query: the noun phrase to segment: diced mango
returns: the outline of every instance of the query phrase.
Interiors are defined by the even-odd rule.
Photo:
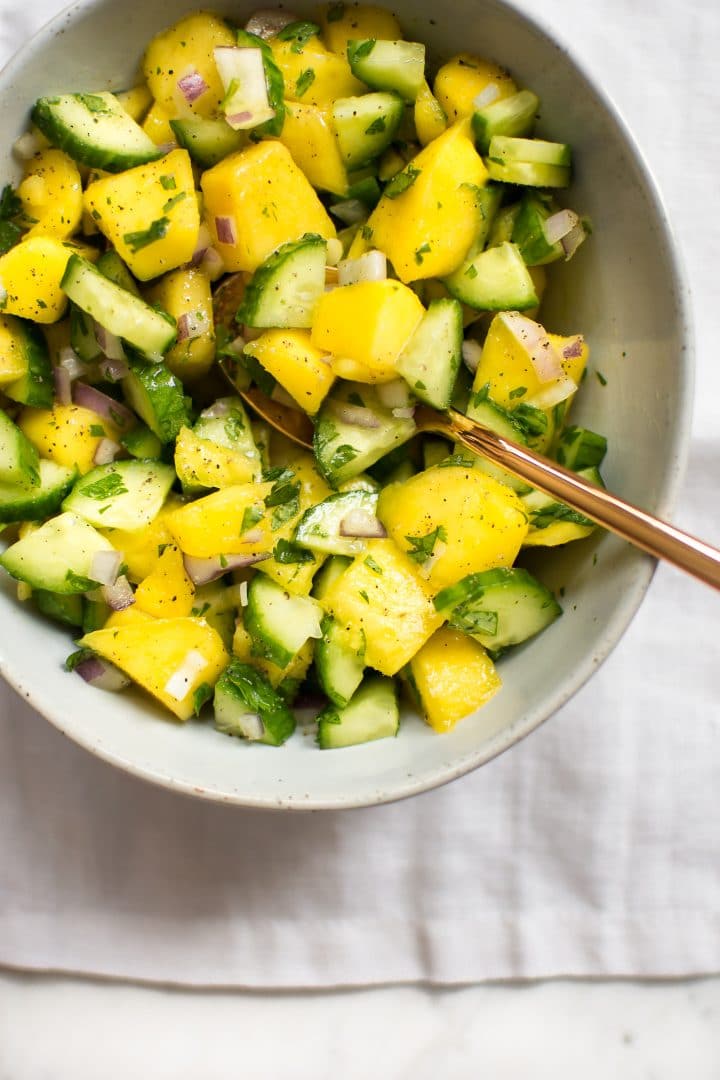
[[[314,416],[332,386],[335,377],[329,363],[329,357],[312,344],[310,331],[299,329],[270,329],[244,347],[244,352],[258,360],[265,370],[269,372],[307,413]]]
[[[221,17],[212,13],[202,11],[188,15],[154,38],[146,50],[143,69],[148,86],[156,101],[172,115],[193,115],[207,117],[213,116],[219,109],[224,96],[224,89],[214,59],[214,48],[222,46],[233,46],[237,43],[234,33]],[[192,102],[188,102],[178,85],[184,77],[198,72],[208,88]]]
[[[473,572],[513,565],[528,530],[528,522],[522,503],[514,491],[469,465],[446,465],[442,463],[415,475],[406,481],[389,485],[381,491],[377,509],[378,516],[394,541],[412,560],[433,594]]]
[[[168,368],[183,382],[193,382],[207,373],[215,360],[215,339],[212,294],[208,278],[200,269],[177,269],[166,275],[149,289],[147,298],[172,316],[178,324],[178,340],[167,353],[164,359]]]
[[[366,382],[385,382],[397,377],[395,365],[400,354],[424,314],[423,306],[413,291],[396,280],[387,279],[382,281],[362,282],[333,289],[322,295],[315,312],[311,337],[313,345],[331,355],[331,365],[335,366],[335,358],[340,361],[347,359],[361,366],[350,375],[347,368],[337,368],[337,373],[344,377]],[[363,368],[367,370],[365,377],[361,378]]]
[[[76,231],[80,224],[83,207],[82,186],[80,174],[76,165],[65,153],[56,149],[48,149],[39,152],[27,163],[25,176],[18,187],[18,195],[22,203],[24,214],[35,223],[25,235],[25,240],[38,236],[50,236],[63,241]]]
[[[313,657],[314,647],[314,642],[311,638],[302,647],[286,668],[281,668],[268,659],[254,654],[252,639],[239,617],[236,623],[232,645],[233,655],[244,662],[252,665],[264,673],[274,688],[278,688],[287,680],[302,681],[306,675]]]
[[[103,629],[108,629],[119,628],[134,624],[152,622],[154,617],[137,607],[137,603],[119,611],[111,612],[104,625]]]
[[[151,92],[146,84],[142,83],[125,91],[114,92],[116,99],[132,119],[140,124],[150,108],[153,100]]]
[[[523,542],[523,547],[555,547],[588,537],[595,531],[593,526],[585,526],[567,521],[556,521],[541,529],[530,528]]]
[[[0,287],[8,294],[2,309],[5,313],[19,316],[43,324],[54,323],[62,317],[67,307],[67,298],[60,285],[71,253],[61,241],[49,236],[36,236],[23,240],[0,258]]]
[[[170,124],[170,120],[177,114],[169,112],[155,101],[141,124],[144,131],[155,144],[162,147],[175,142],[175,134]]]
[[[80,473],[84,474],[94,467],[94,456],[98,446],[103,438],[118,440],[120,431],[111,420],[104,419],[92,410],[74,404],[64,405],[56,402],[51,409],[25,408],[21,413],[18,422],[20,428],[42,456],[64,466],[77,466]]]
[[[303,172],[313,187],[342,196],[346,194],[348,185],[347,175],[333,126],[329,109],[296,102],[287,104],[283,127],[279,139],[289,150],[295,163]]]
[[[85,194],[85,207],[93,217],[99,229],[110,241],[136,277],[145,282],[190,261],[197,244],[200,220],[190,157],[186,150],[176,149],[157,161],[133,168],[90,184]]]
[[[491,85],[496,86],[498,93],[494,100],[501,100],[517,92],[517,86],[507,72],[497,65],[474,56],[463,53],[453,58],[439,68],[435,79],[434,88],[435,95],[451,122],[473,114],[475,98]]]
[[[241,451],[222,446],[215,442],[200,437],[187,427],[183,427],[178,434],[175,446],[175,468],[178,476],[186,491],[200,488],[217,489],[250,482],[254,479],[257,471],[257,461],[250,459]]]
[[[203,174],[202,181],[207,221],[215,244],[228,271],[246,270],[253,271],[281,244],[298,239],[306,233],[316,233],[328,239],[336,235],[334,226],[307,178],[294,162],[288,149],[278,141],[264,141],[231,155]],[[227,218],[238,242],[231,243],[218,241],[217,218]]]
[[[441,627],[410,661],[410,680],[427,723],[439,734],[452,729],[458,721],[483,706],[498,692],[502,684],[490,657],[481,645],[463,633],[450,627]]]
[[[327,48],[344,56],[346,55],[347,44],[349,40],[373,39],[394,41],[402,39],[403,35],[396,17],[392,12],[374,5],[358,4],[345,4],[333,2],[324,5],[319,9],[317,17]]]
[[[274,547],[281,541],[292,541],[298,521],[307,509],[328,497],[332,492],[317,470],[313,456],[309,453],[299,452],[296,445],[286,466],[293,471],[293,482],[300,482],[296,503],[287,503],[280,506],[277,518],[271,517],[271,527]],[[293,562],[284,563],[273,557],[257,564],[257,569],[273,579],[294,595],[309,595],[313,577],[322,563],[324,557],[316,555],[313,561]]]
[[[415,101],[414,110],[414,118],[417,135],[422,146],[426,146],[445,131],[447,127],[447,118],[442,107],[430,90],[429,85],[425,81]]]
[[[471,137],[469,121],[460,121],[433,140],[407,166],[408,175],[415,178],[402,193],[393,198],[383,195],[368,222],[375,245],[387,254],[399,278],[406,282],[425,278],[446,276],[460,265],[476,235],[479,217],[475,188],[487,183],[487,171]]]
[[[150,524],[139,530],[131,531],[116,529],[99,529],[100,533],[113,544],[115,548],[123,553],[123,561],[127,568],[127,577],[134,583],[139,583],[151,574],[164,550],[174,540],[166,525],[167,517],[183,504],[178,496],[171,493],[159,513]]]
[[[560,356],[560,363],[566,374],[579,386],[584,375],[589,357],[589,345],[582,335],[563,336],[548,332],[548,337]]]
[[[270,552],[275,542],[271,527],[273,510],[265,507],[264,501],[272,489],[272,483],[255,483],[232,486],[213,493],[184,506],[168,515],[167,526],[182,551],[192,556],[201,558],[235,554],[253,554]]]
[[[330,105],[338,98],[361,94],[365,88],[364,84],[354,77],[346,57],[327,50],[318,37],[313,37],[298,49],[298,41],[284,41],[274,37],[269,41],[275,62],[281,71],[285,82],[285,95],[287,99],[313,105]],[[307,75],[307,71],[313,71],[312,80]]]
[[[415,565],[391,540],[370,540],[364,553],[356,557],[353,562],[331,585],[322,598],[322,606],[350,631],[359,629],[365,634],[365,663],[386,675],[396,674],[415,654],[443,621],[443,617],[435,610],[428,585],[420,576]]]
[[[229,660],[222,641],[217,633],[203,618],[186,618],[155,619],[149,632],[147,623],[141,621],[118,628],[104,628],[85,635],[79,644],[93,650],[123,671],[134,681],[155,697],[181,721],[189,720],[194,710],[194,694],[204,683],[213,687]]]
[[[181,553],[176,545],[170,544],[164,548],[152,572],[138,585],[135,594],[135,607],[158,619],[190,616],[192,609],[195,589],[186,571]]]
[[[13,316],[0,315],[0,387],[9,384],[22,377],[27,369],[27,358],[16,330],[16,324]]]

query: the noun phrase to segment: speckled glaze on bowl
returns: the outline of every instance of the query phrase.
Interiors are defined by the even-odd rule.
[[[372,805],[413,795],[457,778],[505,751],[542,723],[588,679],[618,641],[641,602],[653,574],[654,562],[608,535],[600,536],[538,557],[543,579],[552,587],[564,586],[564,616],[542,635],[501,661],[504,689],[484,710],[460,723],[450,735],[437,736],[414,715],[405,714],[399,737],[336,752],[318,752],[311,736],[298,734],[282,749],[248,745],[215,733],[209,724],[174,725],[141,694],[105,695],[61,671],[69,637],[16,603],[12,582],[0,583],[0,672],[53,725],[100,758],[147,780],[187,794],[244,806],[285,809],[331,809]],[[610,451],[603,471],[609,488],[661,515],[669,515],[680,485],[689,435],[692,380],[687,296],[664,210],[642,157],[608,98],[550,34],[516,8],[499,0],[454,0],[440,22],[433,0],[397,0],[393,5],[408,37],[426,42],[437,60],[465,49],[498,60],[542,98],[540,133],[573,144],[578,168],[567,202],[592,218],[596,232],[571,264],[556,269],[542,319],[553,331],[583,331],[591,344],[591,367],[605,374],[607,386],[588,378],[573,417],[608,435]],[[120,89],[131,85],[144,47],[151,36],[193,8],[187,0],[142,0],[85,0],[68,8],[26,45],[0,75],[0,89],[6,146],[25,128],[29,106],[41,94],[73,90]],[[208,5],[240,22],[249,4],[220,3]],[[2,165],[2,180],[16,177],[7,154]]]

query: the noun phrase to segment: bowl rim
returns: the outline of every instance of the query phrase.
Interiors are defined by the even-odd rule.
[[[357,809],[397,802],[443,786],[471,772],[509,750],[542,725],[574,697],[617,646],[640,607],[655,574],[658,560],[645,555],[638,564],[634,582],[616,609],[609,630],[584,662],[567,679],[550,709],[529,709],[521,723],[507,726],[479,749],[451,764],[440,765],[431,776],[410,776],[387,791],[379,790],[363,797],[346,796],[298,799],[248,796],[209,790],[127,758],[101,746],[79,732],[68,730],[62,718],[53,714],[52,708],[39,698],[37,692],[12,675],[9,664],[0,653],[0,674],[15,692],[58,731],[102,761],[141,780],[179,794],[248,809],[309,811]],[[675,403],[677,422],[669,433],[668,470],[660,482],[655,505],[647,508],[661,517],[667,516],[676,504],[686,472],[690,449],[695,380],[694,337],[691,293],[682,253],[657,183],[644,154],[615,101],[557,30],[513,0],[491,0],[492,4],[513,14],[564,54],[579,77],[601,103],[633,157],[665,248],[675,298],[684,377]],[[0,76],[6,80],[25,64],[27,55],[74,18],[103,5],[108,0],[75,0],[35,31],[0,69]]]

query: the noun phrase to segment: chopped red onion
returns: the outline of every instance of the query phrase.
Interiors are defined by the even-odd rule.
[[[234,114],[226,115],[225,119],[230,126],[237,129],[243,127],[252,126],[247,122],[252,121],[254,114],[248,110],[244,110]]]
[[[103,586],[103,597],[110,608],[114,611],[120,611],[132,606],[135,602],[135,597],[130,583],[125,575],[120,575],[112,585]]]
[[[120,381],[126,377],[130,372],[129,366],[125,360],[105,358],[98,365],[101,375],[108,381],[115,383]]]
[[[177,85],[187,103],[191,104],[201,96],[209,89],[208,85],[201,74],[197,70],[194,70],[184,75],[177,81]]]
[[[207,331],[209,324],[207,318],[203,315],[199,315],[197,312],[183,313],[178,319],[177,324],[177,342],[191,341],[201,336]]]
[[[207,667],[207,660],[197,649],[191,649],[186,655],[182,663],[172,674],[165,685],[164,689],[165,693],[179,701],[183,700],[187,695],[194,681]]]
[[[579,218],[577,214],[571,210],[564,209],[552,215],[545,220],[543,224],[543,229],[546,241],[549,245],[553,245],[560,241],[572,231],[579,222]]]
[[[339,285],[343,286],[360,282],[381,281],[387,279],[387,259],[384,253],[372,249],[355,259],[342,260],[338,265],[338,277]]]
[[[571,359],[576,358],[582,355],[584,343],[583,335],[579,334],[573,337],[568,345],[564,346],[562,355],[564,359]]]
[[[338,403],[333,406],[333,411],[335,415],[341,422],[354,426],[367,429],[375,429],[381,426],[380,421],[373,411],[367,408],[360,406],[356,406],[349,403]]]
[[[479,364],[482,353],[482,348],[479,343],[473,340],[464,340],[462,346],[462,355],[463,361],[470,372],[474,374]]]
[[[291,12],[274,9],[261,9],[252,14],[245,26],[246,31],[266,40],[273,37],[286,26],[293,22],[299,21],[299,16]]]
[[[77,380],[73,385],[73,402],[94,412],[102,418],[115,424],[121,431],[126,431],[137,423],[133,413],[124,405],[93,387]]]
[[[510,332],[528,353],[538,380],[542,383],[551,383],[563,378],[564,374],[560,361],[560,356],[550,340],[544,328],[538,323],[517,312],[504,312],[500,317]]]
[[[408,406],[406,407],[394,408],[391,410],[393,417],[400,419],[413,419],[415,412],[415,406]]]
[[[368,214],[367,206],[358,199],[349,199],[330,205],[330,211],[346,225],[350,225],[359,224],[367,220]]]
[[[85,366],[78,356],[74,349],[69,346],[64,346],[59,350],[58,359],[58,365],[67,371],[71,381],[77,379],[80,375],[84,373]]]
[[[566,261],[572,257],[579,246],[583,243],[587,236],[587,231],[581,220],[577,222],[574,228],[562,238],[561,242],[565,255]]]
[[[232,245],[237,244],[237,226],[234,216],[219,216],[215,218],[215,226],[218,242],[225,244]]]
[[[475,98],[473,101],[474,108],[479,110],[484,108],[497,100],[500,94],[500,89],[496,83],[489,83]]]
[[[341,536],[345,537],[368,538],[382,539],[387,537],[387,532],[378,518],[368,511],[360,508],[354,508],[341,520],[339,531]]]
[[[113,585],[117,579],[123,556],[121,551],[107,549],[96,552],[91,563],[90,576],[93,581],[105,586]]]
[[[192,582],[196,585],[204,585],[216,580],[232,570],[245,568],[270,557],[270,553],[255,553],[247,555],[231,555],[206,558],[195,557],[184,554],[183,559],[185,569]],[[246,532],[245,537],[249,536]]]
[[[23,162],[31,160],[43,147],[43,143],[36,133],[30,131],[25,133],[16,140],[13,145],[13,152],[16,158]]]
[[[125,360],[125,352],[121,341],[119,337],[112,333],[95,321],[94,326],[96,339],[100,348],[107,358],[113,360]]]
[[[126,675],[113,665],[98,657],[93,656],[81,661],[77,665],[74,670],[85,681],[96,688],[114,692],[122,690],[128,687],[131,681]]]
[[[66,368],[61,366],[58,366],[53,369],[53,375],[56,401],[62,405],[69,405],[72,401],[72,387],[70,374]]]
[[[407,383],[402,379],[397,379],[387,383],[379,384],[376,389],[378,399],[382,405],[389,409],[402,408],[408,408],[411,404],[411,395]]]
[[[101,438],[93,456],[94,465],[104,465],[112,463],[122,451],[122,446],[114,440],[107,438]]]

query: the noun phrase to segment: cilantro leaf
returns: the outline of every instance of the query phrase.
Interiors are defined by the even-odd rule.
[[[313,554],[290,541],[283,539],[277,541],[272,555],[277,562],[284,565],[308,563],[315,561]]]
[[[129,491],[123,481],[122,477],[116,472],[112,472],[80,489],[78,493],[88,498],[98,500],[102,500],[125,494]]]
[[[246,508],[243,515],[240,532],[242,534],[249,530],[260,521],[264,517],[263,510],[258,506],[252,506]]]
[[[411,164],[408,164],[405,169],[401,170],[388,184],[384,190],[384,195],[393,199],[398,197],[410,188],[420,175],[421,171]]]
[[[421,537],[406,536],[405,539],[411,546],[413,550],[406,552],[410,558],[419,563],[423,563],[429,559],[432,555],[436,542],[446,543],[448,538],[445,528],[440,525],[432,531]]]
[[[291,42],[291,52],[298,54],[302,53],[305,46],[311,38],[320,34],[320,28],[318,25],[308,21],[297,21],[286,25],[276,36],[277,40]]]
[[[124,241],[134,253],[165,237],[170,223],[168,217],[162,217],[152,222],[148,229],[129,233],[123,236]]]
[[[315,79],[315,71],[311,68],[307,68],[299,75],[296,82],[295,93],[298,98],[302,97],[311,86]]]
[[[370,134],[368,135],[383,133],[386,129],[386,120],[384,116],[377,116],[365,130],[365,134]]]
[[[196,717],[199,715],[204,705],[213,695],[213,689],[208,683],[204,682],[198,686],[193,695],[193,710]]]

